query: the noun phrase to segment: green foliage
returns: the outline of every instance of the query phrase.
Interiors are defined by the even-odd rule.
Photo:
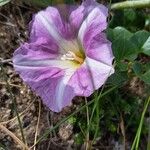
[[[25,3],[35,6],[42,7],[46,7],[50,5],[55,5],[62,4],[66,3],[64,4],[73,4],[74,2],[74,0],[27,0],[29,1],[24,0]]]
[[[135,31],[143,29],[145,24],[145,20],[147,16],[147,14],[145,14],[142,10],[136,9],[126,9],[122,10],[119,10],[115,11],[112,17],[112,19],[109,26],[112,28],[119,26],[123,26],[128,29],[135,32]]]
[[[11,1],[9,0],[0,0],[0,6],[2,6],[8,3],[9,2]]]
[[[146,83],[149,84],[150,84],[150,63],[144,64],[144,65],[138,62],[134,62],[133,66],[133,70],[136,75],[142,80]]]
[[[150,69],[143,74],[139,76],[141,80],[142,80],[148,84],[150,84]]]
[[[144,44],[143,43],[142,49],[143,53],[149,56],[150,56],[150,37],[148,37],[148,38]]]
[[[150,33],[146,31],[142,30],[143,31],[138,31],[134,33],[129,32],[129,31],[122,27],[117,27],[113,29],[109,29],[107,32],[108,37],[112,42],[113,53],[114,53],[116,61],[120,61],[124,59],[131,60],[135,60],[140,53],[149,54],[150,52],[149,46],[150,44]]]

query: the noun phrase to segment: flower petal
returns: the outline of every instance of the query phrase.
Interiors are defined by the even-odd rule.
[[[107,40],[106,35],[103,33],[101,33],[99,34],[90,40],[87,39],[85,43],[85,52],[88,57],[94,59],[103,63],[111,66],[114,58],[112,51],[111,44],[111,42]]]
[[[101,87],[105,82],[109,76],[113,73],[114,73],[114,69],[113,67],[102,63],[93,59],[87,57],[83,65],[78,69],[77,70],[70,80],[68,84],[71,85],[73,85],[75,94],[79,96],[90,96],[94,91],[95,90]],[[72,84],[75,83],[77,84]]]
[[[46,67],[48,68],[42,68],[30,69],[20,70],[19,73],[22,79],[30,86],[32,90],[36,92],[36,94],[42,98],[44,104],[49,107],[52,111],[56,112],[60,112],[64,107],[69,105],[70,104],[73,97],[74,97],[74,93],[73,88],[67,85],[67,80],[69,80],[70,75],[66,76],[64,72],[64,71],[57,68],[52,68]]]
[[[107,15],[107,10],[103,5],[99,4],[96,2],[94,1],[96,0],[86,0],[82,2],[82,4],[75,9],[72,9],[72,12],[71,10],[69,19],[71,26],[72,26],[76,29],[77,33],[80,27],[83,22],[87,17],[93,9],[98,7],[101,11],[101,13],[105,13],[103,14]]]
[[[38,43],[40,44],[39,46],[36,42],[34,43],[29,43],[31,44],[26,43],[16,50],[14,54],[13,61],[14,66],[18,72],[20,70],[30,69],[28,68],[35,70],[33,69],[40,68],[38,69],[45,67],[52,67],[56,68],[65,69],[65,70],[69,68],[75,68],[75,69],[79,67],[78,64],[74,63],[73,61],[65,60],[65,61],[60,59],[62,55],[58,54],[56,49],[56,51],[52,50],[51,46],[50,44],[48,48],[45,43]],[[36,41],[39,42],[39,41],[40,40]],[[37,51],[36,49],[37,47]]]
[[[27,43],[24,44],[19,47],[21,48],[19,48],[14,52],[14,56],[16,56],[15,59],[18,57],[18,59],[25,59],[25,57],[29,59],[30,59],[30,58],[35,60],[38,59],[51,59],[49,58],[53,59],[56,58],[59,54],[59,48],[57,44],[52,41],[50,41],[42,37],[43,38],[38,38],[38,40],[34,42],[29,44]]]
[[[62,14],[62,12],[64,12],[68,10],[70,13],[70,11],[76,9],[73,7],[72,9],[72,6],[60,5],[60,6],[56,8],[57,7],[48,7],[43,11],[38,12],[35,16],[34,14],[33,20],[30,24],[31,32],[30,38],[31,42],[36,41],[37,38],[40,37],[45,37],[51,40],[55,40],[59,43],[63,41],[61,40],[64,39],[71,40],[75,38],[75,32],[73,27],[72,29],[72,27],[68,21]]]
[[[108,11],[106,7],[101,5],[97,4],[97,7],[93,7],[95,8],[93,9],[89,12],[87,17],[84,20],[81,25],[79,30],[78,37],[80,41],[82,44],[82,45],[84,49],[84,44],[87,39],[88,36],[88,40],[92,40],[90,39],[92,38],[101,32],[105,29],[106,29],[107,25],[107,21]]]
[[[52,42],[57,44],[59,47],[60,52],[64,54],[68,51],[73,50],[71,51],[76,51],[79,49],[78,46],[77,42],[74,38],[73,40],[73,35],[69,35],[72,34],[73,34],[73,29],[71,29],[71,27],[69,23],[63,21],[61,17],[58,9],[53,7],[48,7],[46,10],[42,11],[41,11],[35,15],[30,27],[31,27],[30,40],[31,43],[37,41],[38,38],[42,38],[43,37]],[[68,38],[69,38],[69,40],[65,40]]]
[[[52,39],[59,41],[57,40],[61,40],[61,37],[59,33],[59,30],[63,25],[59,12],[56,8],[52,7],[49,7],[43,11],[38,12],[33,18],[33,21],[32,21],[30,26],[31,30],[30,38],[31,42],[36,41],[38,37],[39,38],[44,37],[50,40],[54,40]]]
[[[44,103],[52,110],[56,112],[60,112],[62,108],[70,104],[73,97],[75,96],[74,91],[72,87],[68,85],[68,82],[74,73],[78,66],[73,63],[74,62],[68,61],[63,61],[59,59],[57,59],[57,55],[53,56],[50,51],[46,51],[46,53],[43,52],[42,45],[43,44],[39,45],[38,50],[33,46],[36,43],[30,43],[32,44],[27,44],[23,45],[14,53],[13,62],[15,70],[16,70],[24,81],[25,82],[42,98]],[[33,47],[36,49],[31,49],[29,48],[34,48]]]

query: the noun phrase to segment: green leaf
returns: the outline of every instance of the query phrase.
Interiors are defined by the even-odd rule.
[[[9,0],[0,0],[0,6],[2,6],[8,3],[9,2],[11,1]]]
[[[120,69],[118,70],[122,72],[123,71],[127,71],[128,69],[128,64],[124,62],[119,62],[115,64],[117,65],[116,66]]]
[[[65,0],[65,4],[73,4],[74,2],[74,0]]]
[[[122,86],[124,82],[126,82],[128,79],[126,72],[119,72],[119,70],[116,70],[114,74],[112,75],[111,76],[108,80],[107,83],[113,85],[118,85]]]
[[[144,64],[137,62],[135,62],[132,67],[134,72],[139,78],[145,82],[145,83],[150,84],[150,63]]]
[[[148,84],[150,84],[150,68],[149,70],[140,76],[140,79],[147,83]]]
[[[150,55],[150,45],[149,47],[150,41],[149,36],[150,38],[150,33],[146,31],[142,30],[143,31],[139,31],[135,33],[133,33],[129,32],[129,31],[122,27],[117,27],[113,29],[108,29],[107,32],[108,39],[112,41],[112,46],[113,52],[115,56],[116,61],[118,62],[125,59],[132,61],[136,59],[139,53],[144,53],[148,55]]]
[[[150,56],[150,36],[146,41],[142,47],[142,49],[143,53],[149,56]]]
[[[133,9],[124,9],[122,10],[115,10],[113,16],[112,14],[112,18],[109,24],[109,27],[113,28],[117,26],[122,26],[130,30],[131,31],[135,32],[136,31],[144,28],[145,22],[145,21],[147,14],[143,13],[143,11],[138,9],[139,10]]]
[[[125,58],[130,60],[131,56],[130,58],[128,57],[136,53],[137,49],[136,45],[126,38],[122,37],[122,38],[120,37],[119,39],[115,40],[112,44],[113,52],[115,56],[115,59],[118,61],[125,59]],[[134,56],[133,59],[135,58]]]
[[[47,6],[52,4],[52,0],[22,0],[23,2],[29,5],[37,7],[47,7]]]
[[[140,76],[142,74],[143,70],[142,64],[138,62],[135,62],[132,67],[134,72],[137,76]]]
[[[117,26],[119,27],[114,28],[114,35],[117,39],[124,38],[124,39],[129,38],[134,34],[132,33],[126,29],[122,27]]]
[[[63,3],[69,4],[73,4],[74,2],[74,0],[30,0],[26,1],[28,0],[22,0],[26,3],[34,6],[44,7],[48,7],[47,6],[52,5],[65,4]]]
[[[108,36],[112,42],[121,39],[119,38],[124,39],[130,38],[133,34],[124,28],[119,26],[113,29],[108,29],[108,33],[107,31],[108,35]]]
[[[145,42],[148,38],[150,35],[150,33],[146,31],[142,30],[137,32],[131,37],[130,41],[131,39],[131,43],[132,41],[136,46],[137,44],[137,46],[140,51]]]

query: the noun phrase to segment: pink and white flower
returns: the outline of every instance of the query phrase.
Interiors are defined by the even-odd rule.
[[[108,11],[106,7],[97,3],[96,1],[92,0],[84,0],[80,6],[63,6],[55,8],[56,7],[48,7],[46,10],[38,12],[34,17],[30,25],[30,37],[29,42],[22,45],[15,51],[13,59],[14,68],[20,75],[23,80],[41,97],[43,101],[52,111],[59,112],[66,106],[70,104],[73,97],[78,96],[90,96],[96,89],[100,88],[111,74],[114,73],[114,69],[112,63],[114,57],[113,56],[111,46],[111,42],[107,40],[105,33],[103,32],[107,27],[107,21]]]

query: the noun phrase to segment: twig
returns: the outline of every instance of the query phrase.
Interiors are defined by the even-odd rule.
[[[20,117],[25,113],[27,112],[30,107],[31,107],[35,100],[33,101],[29,104],[29,105],[24,111],[19,114],[19,118]],[[7,124],[16,120],[18,118],[16,117],[13,118],[9,120],[4,122],[0,122],[2,125]]]
[[[48,110],[47,115],[47,120],[49,128],[51,128],[50,121],[50,116],[49,118],[50,112]],[[50,149],[51,141],[51,139],[48,144],[47,149],[48,150]],[[50,134],[50,138],[52,138],[52,134]]]
[[[0,24],[7,25],[7,26],[16,27],[16,25],[11,23],[12,22],[4,22],[0,21]]]
[[[41,101],[39,101],[39,110],[37,123],[35,135],[34,144],[37,142],[37,138],[39,125],[40,121],[41,111]],[[36,150],[36,146],[35,145],[34,150]]]
[[[21,86],[10,83],[9,84],[11,86],[21,88]],[[1,85],[7,85],[7,83],[4,82],[0,82]]]
[[[150,6],[150,0],[134,0],[136,1],[131,1],[119,2],[111,5],[111,9],[113,10],[114,9],[118,9],[133,8],[147,8],[145,7],[149,8]]]
[[[9,130],[4,126],[1,124],[0,125],[0,129],[4,132],[6,133],[11,137],[20,145],[24,148],[23,149],[29,150],[30,149],[26,146],[28,145],[26,145],[17,137],[15,136],[17,135],[15,135]]]
[[[125,129],[124,122],[122,114],[121,113],[120,120],[121,120],[120,125],[121,132],[123,136],[123,142],[124,150],[126,149],[126,138]]]
[[[9,63],[11,64],[12,63],[12,59],[6,59],[0,58],[0,64]]]

